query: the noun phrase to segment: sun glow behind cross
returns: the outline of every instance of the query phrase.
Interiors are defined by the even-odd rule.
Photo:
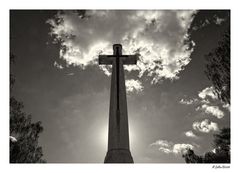
[[[99,143],[101,147],[104,151],[107,151],[107,147],[108,135],[108,128],[107,123],[103,123],[105,124],[101,126],[103,127],[100,127],[99,132],[98,130]]]
[[[104,123],[99,129],[98,133],[99,145],[100,145],[102,150],[107,151],[108,143],[108,123]],[[136,132],[134,124],[131,124],[131,122],[129,122],[129,135],[130,149],[134,147],[135,145],[136,147],[137,142],[137,138],[138,136]]]

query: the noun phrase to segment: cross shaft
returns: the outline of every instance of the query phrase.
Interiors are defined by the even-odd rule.
[[[119,44],[113,44],[113,55],[99,55],[99,64],[106,65],[112,65],[112,73],[110,99],[109,119],[108,142],[108,151],[104,163],[134,163],[129,149],[129,141],[128,122],[127,103],[126,96],[126,92],[124,72],[123,65],[127,65],[136,64],[137,60],[137,55],[122,55],[122,46]]]

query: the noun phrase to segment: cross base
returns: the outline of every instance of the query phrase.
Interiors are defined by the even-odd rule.
[[[108,151],[104,161],[104,163],[134,163],[129,149],[113,149]]]

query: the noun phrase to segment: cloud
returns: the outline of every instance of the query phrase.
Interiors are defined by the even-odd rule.
[[[198,137],[191,131],[188,131],[184,133],[187,137],[196,138]]]
[[[202,105],[196,109],[199,110],[203,110],[205,113],[210,114],[220,119],[224,117],[224,112],[221,110],[220,110],[218,106],[210,106],[210,101],[206,98],[210,98],[214,100],[218,100],[218,98],[214,90],[214,88],[212,85],[211,87],[207,87],[201,91],[199,92],[198,97],[202,99],[201,101]]]
[[[205,98],[209,97],[213,99],[217,99],[218,98],[216,94],[215,95],[213,86],[209,87],[208,87],[199,92],[198,96],[202,99],[207,99]]]
[[[220,110],[218,106],[212,106],[205,104],[201,105],[203,106],[197,108],[196,110],[202,110],[206,113],[214,116],[218,118],[219,119],[223,118],[224,116],[224,112],[221,110]]]
[[[159,151],[163,152],[167,154],[173,153],[174,154],[182,154],[186,152],[188,148],[189,149],[193,149],[194,147],[193,145],[189,144],[181,143],[183,144],[175,144],[172,142],[170,142],[166,140],[157,140],[157,141],[151,144],[150,145],[150,146],[154,146],[158,147]]]
[[[63,69],[64,67],[60,64],[59,64],[55,61],[53,65],[55,65],[53,66],[59,69]]]
[[[134,54],[139,53],[140,55],[137,65],[130,66],[126,66],[126,71],[137,71],[140,78],[144,75],[151,77],[151,82],[156,83],[163,79],[178,79],[178,75],[190,61],[190,56],[193,50],[194,43],[188,41],[188,36],[187,32],[196,12],[197,11],[183,10],[176,11],[164,10],[143,11],[139,10],[99,10],[95,11],[91,10],[87,10],[84,15],[73,11],[66,11],[63,13],[58,13],[54,18],[47,21],[51,26],[51,30],[50,34],[54,37],[54,41],[61,43],[61,48],[59,53],[61,58],[65,59],[68,65],[78,66],[83,69],[91,65],[97,65],[98,54],[112,54],[112,44],[117,43],[121,43],[123,46],[123,53],[130,54]],[[109,69],[104,66],[100,68],[109,76]]]
[[[214,100],[215,104],[217,100],[218,102],[218,98],[214,91],[214,88],[212,87],[208,87],[199,92],[198,97],[199,95],[199,98],[185,99],[181,99],[179,103],[187,105],[191,105],[193,104],[197,105],[196,109],[194,110],[198,111],[200,110],[206,112],[204,113],[212,115],[220,119],[224,117],[224,113],[218,106],[214,106],[210,105]],[[221,107],[228,109],[229,105],[224,105]],[[210,102],[208,98],[212,98],[210,100]]]
[[[183,154],[186,153],[187,149],[192,149],[195,147],[193,145],[189,144],[175,144],[173,147],[173,153],[179,154]]]
[[[200,102],[203,104],[210,104],[210,101],[206,99],[202,99]]]
[[[220,119],[224,117],[224,112],[217,106],[208,105],[213,101],[217,101],[218,99],[218,98],[214,91],[214,87],[212,85],[211,87],[207,87],[201,91],[200,91],[198,95],[200,99],[200,104],[196,109],[197,111],[200,110],[204,111],[206,113],[214,116]],[[208,101],[210,100],[207,98],[211,98],[212,100]]]
[[[230,104],[223,104],[222,107],[226,109],[230,112]]]
[[[181,99],[180,102],[181,104],[190,105],[194,103],[198,102],[198,99],[194,98],[196,99],[187,99],[189,100],[185,99]]]
[[[182,98],[179,103],[187,105],[198,104],[210,104],[210,101],[207,99],[210,98],[214,100],[217,100],[218,98],[214,91],[214,87],[212,85],[211,87],[207,87],[198,93],[198,97],[200,98],[184,99]]]
[[[15,137],[11,136],[10,137],[10,141],[13,142],[17,142],[17,139]]]
[[[130,79],[131,80],[126,80],[125,84],[126,86],[126,90],[129,94],[129,92],[135,92],[133,91],[137,92],[141,92],[143,89],[142,83],[138,80]]]
[[[214,122],[209,121],[211,120],[206,119],[201,122],[194,122],[192,126],[194,130],[199,131],[204,133],[208,133],[212,131],[219,131],[218,124]]]
[[[151,144],[151,146],[155,146],[153,145],[158,146],[169,148],[174,144],[171,142],[166,141],[168,140],[157,140],[157,141]]]
[[[223,18],[216,17],[215,22],[217,25],[220,25],[225,21],[227,20]]]

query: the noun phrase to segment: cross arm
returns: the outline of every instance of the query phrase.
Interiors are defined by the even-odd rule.
[[[122,55],[118,58],[120,58],[123,63],[123,64],[128,65],[136,64],[138,59],[138,55]],[[116,55],[99,55],[99,64],[102,65],[111,65],[115,59],[116,57]]]
[[[99,64],[102,65],[111,65],[113,61],[113,57],[109,57],[108,55],[99,55]]]
[[[136,64],[138,59],[138,55],[128,55],[120,57],[122,58],[123,64],[129,65],[134,64]]]

